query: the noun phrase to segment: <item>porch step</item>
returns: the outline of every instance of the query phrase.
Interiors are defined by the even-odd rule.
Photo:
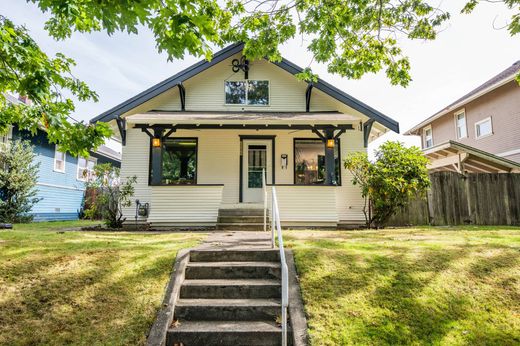
[[[243,215],[239,216],[235,215],[229,215],[227,216],[219,216],[218,219],[218,223],[249,223],[262,224],[263,226],[264,218],[262,214],[261,216]],[[269,217],[267,217],[268,225],[269,223]]]
[[[202,320],[221,321],[231,321],[235,320],[242,321],[257,321],[262,320],[275,321],[281,310],[280,301],[275,299],[180,299],[175,308],[175,319],[182,321]]]
[[[219,209],[219,216],[254,216],[263,217],[264,213],[264,209],[262,208],[233,208],[229,209]]]
[[[281,297],[281,287],[280,280],[258,279],[236,279],[232,280],[218,279],[203,279],[199,280],[185,280],[181,287],[180,298],[197,298],[220,299],[275,299]]]
[[[273,321],[185,321],[180,323],[177,327],[173,327],[168,330],[166,345],[170,346],[181,343],[186,346],[197,345],[203,345],[207,346],[220,345],[254,346],[263,345],[281,345],[281,328]],[[292,340],[292,338],[287,339]]]
[[[271,279],[280,279],[280,263],[272,262],[242,261],[236,262],[190,262],[186,268],[185,277],[187,279],[256,279],[264,278]]]
[[[280,259],[279,250],[275,249],[272,250],[268,249],[264,250],[250,249],[252,250],[245,249],[243,250],[192,250],[190,253],[190,263],[197,262],[247,262],[256,261],[275,262],[279,263]]]

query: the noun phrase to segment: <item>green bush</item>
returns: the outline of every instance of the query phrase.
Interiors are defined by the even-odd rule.
[[[344,166],[353,174],[353,184],[361,187],[362,195],[365,200],[364,213],[368,228],[374,226],[378,228],[384,226],[390,217],[400,208],[406,206],[411,196],[424,196],[430,184],[427,167],[428,160],[423,155],[420,149],[416,147],[406,148],[402,143],[389,141],[380,146],[376,153],[376,162],[370,162],[366,153],[356,153],[348,155],[344,162]]]

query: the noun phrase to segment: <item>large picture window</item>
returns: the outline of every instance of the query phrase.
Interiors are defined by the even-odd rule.
[[[325,146],[322,140],[318,139],[294,139],[294,179],[296,185],[312,185],[325,184],[326,177],[325,172]],[[336,177],[336,183],[340,185],[340,171],[339,148],[339,142],[336,142],[334,153]]]
[[[245,81],[225,81],[225,103],[231,105],[269,105],[269,81],[263,80],[247,80]]]
[[[171,185],[196,184],[197,168],[197,139],[193,138],[169,138],[164,141],[162,152],[162,184]]]

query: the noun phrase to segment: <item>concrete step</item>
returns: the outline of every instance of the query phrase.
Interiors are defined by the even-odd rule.
[[[177,327],[173,327],[168,330],[166,344],[168,346],[181,343],[185,346],[202,345],[206,346],[223,345],[245,346],[274,345],[281,345],[281,328],[273,321],[192,321],[181,322]],[[293,340],[290,336],[289,340]]]
[[[281,306],[279,300],[273,299],[180,299],[175,306],[175,318],[180,321],[206,320],[219,321],[231,321],[235,320],[244,321],[256,321],[260,320],[275,321],[277,316],[281,314]]]
[[[205,250],[199,249],[199,250],[190,250],[190,262],[222,262],[226,261],[235,262],[248,262],[252,261],[275,262],[279,263],[280,259],[279,250],[275,249],[271,250],[246,249],[242,250]]]
[[[263,226],[264,219],[263,215],[261,216],[252,216],[246,215],[248,216],[219,216],[218,219],[218,223],[247,223],[262,224]],[[269,218],[267,218],[267,223],[269,226]]]
[[[181,286],[180,299],[189,298],[222,299],[279,299],[281,296],[281,285],[280,280],[252,279],[237,279],[231,280],[209,279],[203,280],[185,280]]]
[[[264,213],[264,209],[260,208],[237,208],[233,209],[219,209],[219,216],[262,216],[263,218]],[[269,211],[268,214],[269,216]]]
[[[243,231],[263,231],[263,223],[218,223],[215,227],[219,230],[224,230]],[[269,226],[267,226],[268,231],[269,230]]]
[[[276,262],[244,262],[190,262],[186,268],[185,275],[185,279],[246,279],[250,278],[267,279],[281,279],[281,265]]]

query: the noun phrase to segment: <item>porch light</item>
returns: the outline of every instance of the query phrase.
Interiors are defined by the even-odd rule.
[[[152,146],[155,148],[157,148],[161,146],[161,142],[160,138],[153,138],[152,141]]]
[[[327,139],[327,140],[326,144],[327,148],[334,148],[335,144],[335,140],[333,139]]]

